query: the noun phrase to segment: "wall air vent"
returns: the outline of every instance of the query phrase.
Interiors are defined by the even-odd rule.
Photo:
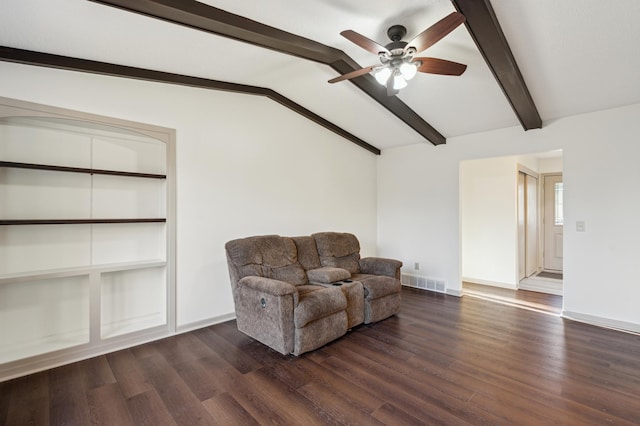
[[[430,277],[407,274],[403,272],[401,275],[401,284],[405,286],[443,293],[446,293],[446,280]]]

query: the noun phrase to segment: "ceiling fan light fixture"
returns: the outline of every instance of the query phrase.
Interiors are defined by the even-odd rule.
[[[416,75],[418,66],[415,62],[404,62],[400,65],[399,70],[403,77],[406,81],[410,80]]]
[[[391,76],[392,73],[389,67],[384,67],[379,69],[374,73],[375,80],[376,79],[381,85],[386,86],[388,80]]]
[[[403,76],[401,72],[398,69],[394,74],[392,78],[393,78],[393,89],[395,90],[399,90],[406,87],[408,84],[406,80]]]

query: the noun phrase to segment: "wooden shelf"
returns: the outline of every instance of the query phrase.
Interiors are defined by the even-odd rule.
[[[156,174],[132,172],[118,171],[98,169],[72,167],[38,164],[14,162],[0,161],[0,167],[28,169],[54,171],[77,173],[92,174],[109,175],[159,179],[166,179],[166,175],[162,174]]]
[[[166,222],[166,218],[137,218],[133,219],[30,219],[8,220],[0,220],[0,225],[61,225],[68,224],[107,224],[130,223],[157,223]]]
[[[110,263],[87,265],[82,265],[70,267],[49,269],[45,270],[36,270],[4,274],[0,274],[0,285],[18,282],[33,281],[83,275],[87,275],[93,272],[104,273],[125,271],[167,266],[167,262],[162,259],[151,259],[146,260],[127,262]]]

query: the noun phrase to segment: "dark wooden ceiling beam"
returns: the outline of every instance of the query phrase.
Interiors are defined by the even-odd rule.
[[[82,59],[8,47],[0,45],[0,60],[9,62],[81,72],[149,81],[215,90],[254,95],[264,96],[282,105],[367,150],[379,156],[380,150],[277,92],[271,89],[255,86],[238,84],[153,70]]]
[[[329,63],[342,52],[339,50],[258,22],[193,0],[88,0],[90,1],[155,18],[176,24],[211,33],[276,51],[322,63]]]
[[[342,51],[323,44],[225,11],[193,0],[88,0],[98,3],[114,7],[229,38],[327,65],[343,74],[361,68],[358,64]],[[354,84],[426,139],[435,145],[446,143],[446,138],[395,96],[387,96],[386,91],[381,89],[372,77],[367,75],[349,81]]]
[[[504,93],[525,130],[542,128],[542,121],[502,30],[489,0],[451,0],[455,8],[466,17],[465,24],[473,39]]]

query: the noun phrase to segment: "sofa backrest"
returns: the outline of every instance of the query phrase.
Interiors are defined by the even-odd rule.
[[[355,235],[348,233],[324,232],[311,235],[315,241],[321,265],[324,267],[335,267],[348,270],[351,274],[360,273],[360,268],[359,264],[360,256],[360,247],[359,242]]]
[[[291,238],[274,235],[256,236],[229,241],[225,246],[232,285],[234,291],[238,281],[246,276],[258,276],[280,280],[296,285],[303,285],[308,283],[306,273],[302,265],[298,262],[296,245]]]
[[[322,267],[314,238],[310,236],[291,237],[292,238],[297,248],[298,256],[298,261],[306,271]]]

